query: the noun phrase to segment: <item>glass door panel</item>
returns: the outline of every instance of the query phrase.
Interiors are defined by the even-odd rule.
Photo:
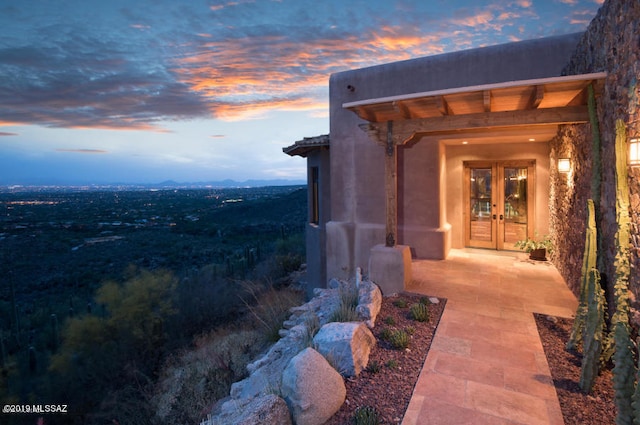
[[[527,167],[505,167],[502,169],[504,182],[503,197],[504,195],[503,203],[504,207],[503,222],[501,238],[503,243],[511,245],[519,240],[526,239],[527,235],[528,221],[528,171]]]
[[[534,209],[532,204],[534,185],[533,178],[535,166],[534,161],[507,161],[485,162],[477,161],[473,162],[465,162],[465,185],[464,189],[465,209],[465,245],[471,247],[514,250],[514,244],[519,240],[525,239],[532,234],[533,225],[532,221]]]
[[[495,243],[495,232],[493,216],[493,183],[494,171],[492,167],[486,168],[470,168],[468,181],[469,187],[469,200],[468,204],[469,208],[468,214],[469,218],[467,231],[469,236],[470,243],[474,246],[487,247],[492,247]]]

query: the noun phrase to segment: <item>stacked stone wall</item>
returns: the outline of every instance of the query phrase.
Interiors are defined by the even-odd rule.
[[[579,293],[580,278],[585,240],[584,236],[586,227],[587,213],[587,201],[591,196],[590,186],[592,141],[590,125],[575,125],[573,126],[563,126],[556,137],[550,143],[550,160],[551,168],[550,177],[551,185],[550,192],[553,208],[550,208],[550,225],[555,236],[554,243],[557,248],[554,260],[556,266],[564,278],[568,286],[575,294]],[[557,162],[558,158],[571,158],[573,165],[571,173],[558,173],[557,168]]]
[[[582,74],[605,71],[607,76],[597,101],[597,108],[601,139],[602,183],[597,218],[604,261],[602,271],[608,295],[613,293],[615,237],[617,230],[615,206],[616,195],[615,180],[615,121],[621,119],[626,125],[628,138],[640,137],[640,90],[638,86],[640,78],[640,0],[606,0],[586,31],[564,71],[566,75]],[[591,138],[588,124],[563,129],[551,143],[552,152],[563,153],[570,150],[574,167],[572,179],[576,186],[580,181],[582,189],[573,192],[563,187],[562,176],[552,170],[552,212],[552,224],[558,246],[558,254],[554,261],[575,293],[577,289],[575,275],[580,271],[582,253],[579,249],[584,243],[584,223],[579,228],[568,225],[576,217],[582,217],[586,208],[586,196],[590,198],[590,162]],[[631,240],[632,246],[630,287],[636,299],[640,301],[640,169],[629,167],[629,181],[631,204]],[[640,310],[640,303],[634,302],[632,306],[636,310]],[[572,201],[581,204],[571,206]],[[613,307],[609,298],[610,312]],[[640,325],[640,321],[635,321],[636,326]]]

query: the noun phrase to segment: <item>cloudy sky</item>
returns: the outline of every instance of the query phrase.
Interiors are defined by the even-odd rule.
[[[0,184],[77,184],[113,182],[146,183],[172,179],[180,182],[230,179],[305,179],[305,160],[285,156],[280,149],[304,137],[328,133],[328,84],[330,73],[410,58],[584,30],[603,2],[594,0],[327,0],[0,0]]]

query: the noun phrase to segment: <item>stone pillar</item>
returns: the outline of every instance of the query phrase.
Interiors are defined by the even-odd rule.
[[[392,247],[380,244],[375,246],[371,249],[368,267],[369,273],[369,279],[379,286],[384,296],[404,291],[407,283],[411,281],[412,277],[411,266],[411,252],[409,246],[401,245],[396,245]]]

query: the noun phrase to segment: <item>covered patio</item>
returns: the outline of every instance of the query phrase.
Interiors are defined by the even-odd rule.
[[[538,234],[548,234],[548,177],[551,166],[546,143],[556,135],[560,125],[585,123],[589,121],[587,102],[589,87],[599,97],[606,73],[597,73],[503,82],[368,99],[344,103],[342,107],[368,122],[358,125],[384,152],[385,238],[372,248],[368,270],[371,277],[388,293],[402,289],[395,276],[403,276],[405,288],[411,278],[409,263],[411,258],[447,258],[450,248],[477,247],[512,250],[516,241]],[[513,200],[507,201],[508,190],[499,186],[509,183],[505,169],[521,171],[527,188],[522,190],[525,213],[512,214]],[[481,199],[486,208],[483,217],[477,213],[479,195],[470,193],[470,180],[473,188],[474,172],[488,172],[488,196]]]
[[[564,424],[551,374],[532,313],[572,318],[577,308],[577,300],[551,262],[532,262],[525,254],[517,252],[500,252],[471,249],[453,249],[446,260],[416,260],[412,262],[412,281],[407,287],[407,291],[447,298],[447,303],[403,421],[405,425],[428,424],[492,424]]]

